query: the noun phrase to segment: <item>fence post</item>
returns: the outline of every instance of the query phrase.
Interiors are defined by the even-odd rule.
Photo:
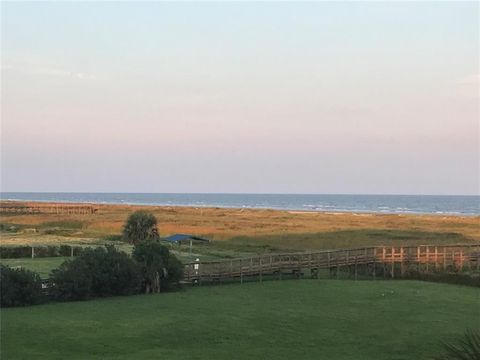
[[[354,272],[354,279],[357,280],[357,255],[355,255],[355,259]]]
[[[262,259],[262,255],[259,260],[259,264],[260,268],[259,273],[259,279],[261,283],[262,281],[262,274],[263,270]]]
[[[403,245],[400,249],[401,253],[400,251],[401,261],[401,275],[403,278],[404,272],[404,250]]]
[[[243,284],[243,268],[242,259],[240,259],[240,283]]]
[[[429,247],[427,244],[426,249],[426,270],[428,273],[429,269],[430,256],[429,251]]]
[[[252,277],[254,273],[253,268],[253,257],[251,257],[250,260],[249,268],[249,272],[251,275]]]
[[[202,270],[201,261],[199,261],[198,264],[198,282],[199,286],[201,286],[202,278]]]
[[[420,246],[417,246],[417,252],[416,263],[417,270],[419,273],[421,269],[420,254]]]
[[[339,269],[338,256],[338,252],[335,257],[336,269],[336,277],[338,281],[339,278]]]
[[[443,271],[447,270],[446,269],[446,263],[447,253],[446,253],[447,251],[444,245],[443,250]]]
[[[383,276],[385,280],[386,277],[386,250],[384,246],[382,249],[382,258],[383,272]]]
[[[391,277],[394,278],[394,271],[395,259],[394,257],[395,251],[394,247],[392,247],[391,252]]]
[[[31,257],[33,260],[35,255],[34,252],[34,248],[32,245],[31,250]]]
[[[329,278],[333,277],[332,276],[331,271],[331,254],[329,250],[327,253],[327,265],[329,273]]]

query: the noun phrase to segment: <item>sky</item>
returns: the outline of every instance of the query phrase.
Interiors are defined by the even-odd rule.
[[[22,2],[1,2],[1,191],[104,192],[325,193],[382,194],[480,194],[479,115],[480,85],[479,2],[464,2]]]

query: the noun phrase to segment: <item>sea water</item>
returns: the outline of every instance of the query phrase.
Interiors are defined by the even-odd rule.
[[[236,194],[142,193],[86,193],[4,192],[0,194],[2,200],[18,200],[89,203],[179,206],[208,207],[277,209],[304,211],[341,212],[370,213],[435,214],[464,215],[480,215],[480,196],[450,196],[428,195],[354,195],[314,194]]]

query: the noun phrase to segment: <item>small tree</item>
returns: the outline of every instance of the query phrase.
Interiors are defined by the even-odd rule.
[[[148,212],[140,210],[133,213],[128,218],[123,230],[123,235],[126,240],[131,243],[136,244],[142,241],[147,240],[153,240],[158,239],[159,235],[157,225],[157,221],[154,215]]]
[[[24,269],[13,269],[7,266],[0,265],[0,307],[6,307],[21,306],[37,304],[43,301],[42,286],[40,277],[37,273]]]
[[[161,245],[158,241],[146,240],[136,245],[133,252],[133,257],[137,262],[141,268],[144,279],[144,289],[145,293],[158,293],[162,290],[169,290],[178,286],[180,281],[183,276],[183,267],[180,261],[174,255],[169,252],[168,248]]]

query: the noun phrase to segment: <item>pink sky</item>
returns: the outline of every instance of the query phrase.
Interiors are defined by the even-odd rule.
[[[310,193],[479,194],[479,70],[478,3],[316,3],[205,3],[201,4],[147,3],[9,3],[2,3],[2,191],[221,192]]]

